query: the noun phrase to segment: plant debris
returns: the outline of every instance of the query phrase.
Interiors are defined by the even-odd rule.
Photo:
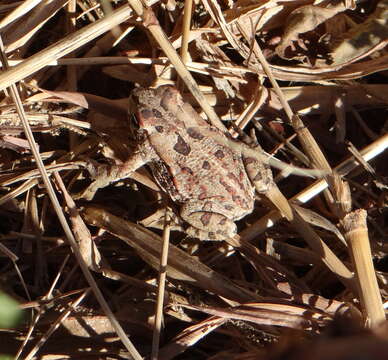
[[[388,1],[259,1],[142,1],[3,1],[0,5],[1,52],[0,153],[0,200],[1,222],[0,241],[1,291],[18,302],[25,319],[2,331],[0,354],[21,359],[85,358],[108,359],[279,359],[328,358],[343,359],[364,354],[377,359],[387,351],[388,335],[384,306],[387,300],[387,156],[388,52]],[[97,191],[92,200],[84,194],[102,166],[120,165],[126,161],[134,148],[128,116],[128,96],[135,87],[155,87],[174,84],[199,114],[215,126],[253,147],[260,145],[268,155],[291,166],[272,170],[278,190],[271,195],[282,196],[288,207],[287,219],[265,199],[257,199],[253,212],[237,222],[238,235],[224,241],[202,241],[188,237],[173,203],[166,197],[146,167]],[[290,168],[303,168],[321,172],[318,178],[294,176]]]

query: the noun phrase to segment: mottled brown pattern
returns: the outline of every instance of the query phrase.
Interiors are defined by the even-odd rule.
[[[255,198],[254,194],[253,179],[265,178],[267,169],[255,158],[247,157],[234,146],[230,148],[226,145],[228,141],[237,142],[201,118],[189,105],[184,103],[178,91],[170,86],[163,86],[156,89],[136,89],[133,94],[134,101],[138,103],[137,122],[139,128],[133,136],[140,140],[135,153],[142,158],[142,164],[149,164],[155,178],[161,187],[181,209],[181,218],[189,224],[186,230],[189,235],[203,239],[222,240],[235,235],[237,230],[234,222],[252,212]],[[265,189],[264,180],[254,185],[262,185],[260,189]]]

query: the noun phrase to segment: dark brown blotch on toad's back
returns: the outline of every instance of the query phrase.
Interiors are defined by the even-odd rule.
[[[190,128],[187,128],[187,132],[190,137],[197,140],[202,140],[204,137],[204,135],[202,134],[196,129],[192,127],[188,127]]]
[[[193,175],[193,171],[188,167],[182,167],[181,170],[181,172],[185,174],[193,176],[191,175]]]
[[[190,151],[191,153],[191,148],[178,133],[177,135],[177,142],[174,146],[173,149],[178,153],[185,156],[189,155]]]
[[[163,117],[162,113],[156,109],[152,109],[152,112],[155,117],[159,119],[162,119]]]
[[[234,194],[235,192],[234,188],[231,186],[226,182],[222,180],[220,180],[220,184],[224,187],[227,192],[231,194]]]
[[[216,158],[221,159],[225,157],[225,155],[223,151],[221,150],[217,150],[215,153]]]
[[[208,196],[208,194],[207,187],[203,185],[200,185],[200,191],[198,197],[199,200],[203,200],[207,198]]]
[[[210,163],[209,162],[205,160],[202,165],[202,168],[206,170],[208,170],[212,167],[210,167]]]
[[[226,225],[225,224],[227,220],[227,219],[228,218],[225,217],[221,218],[221,219],[218,224],[224,226],[222,225]]]
[[[210,222],[210,220],[212,216],[212,214],[210,213],[207,213],[203,214],[200,218],[200,220],[203,226],[208,226]]]

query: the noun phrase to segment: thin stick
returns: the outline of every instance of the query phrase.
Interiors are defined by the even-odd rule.
[[[182,28],[182,34],[181,49],[180,53],[183,63],[187,68],[187,64],[190,58],[188,51],[188,47],[190,36],[191,22],[192,8],[192,4],[193,0],[185,0],[184,9],[184,14]],[[184,87],[180,78],[178,78],[177,84],[177,88],[183,93]]]
[[[161,327],[163,311],[163,304],[165,289],[165,284],[167,272],[168,252],[169,247],[170,227],[170,220],[168,208],[167,207],[165,215],[165,225],[163,233],[163,239],[159,273],[158,284],[158,290],[156,306],[154,327],[153,334],[152,351],[151,356],[151,360],[158,360],[158,355],[160,339]]]
[[[190,35],[191,24],[192,6],[193,0],[185,0],[184,9],[184,13],[182,29],[182,34],[181,53],[182,61],[185,65],[188,62],[189,58],[188,51],[188,47]]]
[[[76,9],[76,1],[74,0],[70,0],[68,4],[67,5],[67,32],[70,34],[74,32],[76,28],[76,21],[75,17]],[[77,87],[77,67],[73,66],[70,66],[66,68],[67,76],[67,85],[68,91],[76,91]],[[69,56],[71,57],[75,57],[75,53],[70,53]]]

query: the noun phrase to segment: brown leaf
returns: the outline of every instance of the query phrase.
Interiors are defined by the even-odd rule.
[[[292,46],[292,42],[299,40],[299,35],[314,30],[318,26],[327,20],[346,9],[342,4],[342,3],[336,7],[330,8],[325,8],[320,6],[308,5],[300,7],[293,11],[289,16],[287,20],[287,25],[282,38],[281,43],[277,46],[276,51],[279,56],[283,58],[297,58],[294,56],[291,57],[286,55],[286,51],[289,46]]]

